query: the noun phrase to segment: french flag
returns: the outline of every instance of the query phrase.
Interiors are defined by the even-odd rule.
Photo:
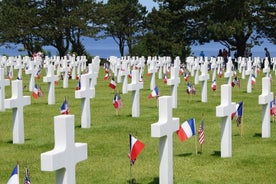
[[[77,83],[76,89],[74,90],[80,90],[81,89],[81,85],[80,78]]]
[[[104,80],[107,80],[109,77],[109,73],[107,72],[104,77]]]
[[[36,84],[33,90],[32,95],[35,99],[38,99],[39,95],[39,90],[37,85]]]
[[[216,81],[215,79],[212,83],[211,87],[213,91],[216,91],[217,88]]]
[[[152,90],[152,91],[148,97],[150,99],[154,97],[159,97],[159,90],[157,86]]]
[[[69,106],[67,101],[66,98],[60,108],[60,113],[63,114],[69,114]]]
[[[9,184],[19,184],[19,177],[18,166],[17,164],[13,170],[8,182],[6,183]]]
[[[163,82],[166,84],[167,82],[167,75],[165,73],[164,76]]]
[[[113,76],[109,84],[109,86],[110,88],[115,89],[116,87],[116,83],[114,79],[114,78]]]
[[[251,83],[253,86],[256,82],[256,78],[255,75],[252,75],[251,79]]]
[[[176,132],[179,138],[182,142],[191,137],[195,135],[196,133],[195,122],[194,118],[192,118],[186,121],[182,124],[177,132]]]
[[[136,159],[140,153],[144,148],[145,144],[144,146],[144,143],[143,143],[135,138],[135,137],[130,134],[129,133],[130,147],[130,151],[128,155],[130,159],[132,165],[133,165]]]

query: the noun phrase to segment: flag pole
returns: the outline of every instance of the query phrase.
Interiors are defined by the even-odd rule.
[[[196,156],[198,152],[197,147],[197,142],[196,135],[194,136],[195,144],[195,150]],[[195,118],[194,120],[194,126],[195,124]],[[194,128],[196,129],[196,127]],[[195,130],[195,131],[196,131],[197,130]]]
[[[240,133],[242,137],[244,133],[243,130],[244,127],[243,116],[244,103],[242,100],[242,110],[241,123],[241,131],[240,129],[241,132]]]
[[[19,161],[17,161],[17,166],[18,178],[18,183],[20,183],[20,180],[19,177],[20,179],[19,174]]]

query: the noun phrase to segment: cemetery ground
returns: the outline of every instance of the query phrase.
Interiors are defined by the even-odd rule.
[[[44,95],[37,100],[31,97],[31,105],[24,106],[24,116],[25,140],[24,144],[12,144],[12,111],[8,109],[4,112],[0,112],[0,183],[7,182],[15,165],[19,161],[20,183],[24,182],[24,168],[28,167],[30,174],[31,182],[42,184],[55,183],[55,172],[49,172],[41,171],[40,154],[54,149],[54,116],[60,115],[59,109],[66,96],[69,103],[70,114],[75,115],[75,142],[88,143],[88,159],[76,164],[76,182],[85,184],[92,183],[117,184],[128,183],[130,176],[130,166],[128,157],[129,147],[129,132],[145,144],[145,147],[132,167],[132,176],[139,184],[153,184],[158,183],[159,167],[159,138],[151,138],[151,124],[158,122],[158,109],[156,99],[147,99],[150,92],[149,77],[144,74],[144,87],[140,92],[140,117],[131,118],[131,92],[121,95],[123,102],[123,107],[117,115],[112,103],[114,91],[108,87],[109,81],[102,80],[105,74],[101,66],[95,89],[95,98],[91,99],[91,128],[81,128],[81,100],[74,97],[77,80],[69,80],[69,85],[67,89],[62,88],[62,80],[55,88],[56,103],[52,105],[47,105],[47,83],[43,83],[42,79],[36,79],[36,84],[41,85]],[[196,137],[198,154],[196,154],[194,136],[182,143],[174,132],[173,139],[173,155],[174,183],[211,183],[275,183],[276,179],[275,167],[276,163],[276,120],[271,119],[271,138],[261,138],[261,132],[262,106],[258,104],[258,97],[261,93],[262,86],[261,81],[262,73],[257,76],[257,80],[250,93],[246,92],[247,79],[241,79],[241,87],[232,87],[232,101],[237,103],[243,100],[244,104],[243,118],[244,128],[244,135],[240,136],[240,126],[238,128],[234,119],[232,123],[232,158],[220,158],[220,149],[221,118],[216,117],[216,106],[220,105],[220,85],[226,83],[226,79],[217,77],[217,89],[214,93],[211,88],[211,80],[208,80],[208,103],[201,103],[201,82],[196,87],[196,95],[190,95],[186,94],[186,83],[182,76],[178,90],[178,107],[173,110],[173,117],[179,117],[181,123],[190,118],[195,117],[197,131],[203,115],[205,126],[205,141],[203,145],[202,154]],[[170,86],[165,85],[162,80],[156,78],[156,83],[159,88],[161,96],[170,95]],[[24,90],[24,95],[31,96],[28,87],[28,76],[23,73],[23,85],[27,86]],[[273,79],[271,87],[272,92],[276,93],[276,78],[273,73]],[[11,85],[5,88],[7,98],[11,98]],[[122,91],[122,83],[118,83],[116,91]],[[194,77],[189,77],[190,82],[194,83]]]

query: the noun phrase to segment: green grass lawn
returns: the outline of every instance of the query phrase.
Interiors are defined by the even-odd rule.
[[[15,165],[19,160],[20,168],[20,183],[24,183],[24,167],[28,166],[32,183],[41,184],[55,183],[55,172],[45,172],[40,169],[40,154],[54,149],[54,117],[60,114],[59,109],[65,97],[69,100],[70,114],[75,115],[75,142],[88,143],[88,159],[76,165],[76,183],[91,184],[89,183],[117,184],[128,183],[130,175],[130,169],[128,156],[129,148],[129,136],[130,132],[141,141],[145,143],[145,147],[132,168],[132,175],[139,184],[153,184],[158,183],[159,171],[159,138],[151,138],[151,124],[158,122],[158,107],[155,99],[147,99],[150,92],[149,76],[144,75],[144,87],[140,92],[140,118],[131,118],[131,92],[121,95],[123,102],[123,107],[117,116],[112,103],[114,92],[108,87],[109,81],[103,81],[104,73],[103,68],[101,67],[96,87],[96,96],[91,101],[91,128],[85,129],[80,128],[81,110],[81,99],[75,99],[76,80],[69,80],[69,88],[63,89],[61,80],[55,90],[56,105],[47,105],[47,84],[41,79],[36,81],[42,88],[44,95],[37,100],[31,99],[31,105],[24,107],[25,139],[25,144],[12,144],[12,111],[8,109],[4,112],[0,112],[0,183],[6,183]],[[174,183],[180,184],[193,183],[216,184],[227,183],[276,183],[276,122],[271,121],[271,138],[261,138],[261,130],[262,106],[258,104],[258,97],[261,93],[261,78],[264,74],[260,74],[250,94],[246,92],[247,79],[241,79],[241,88],[232,87],[232,102],[244,101],[244,136],[240,136],[240,127],[236,127],[236,121],[232,122],[232,158],[220,158],[220,150],[221,118],[216,117],[216,106],[220,105],[220,85],[227,81],[223,78],[217,78],[217,91],[213,92],[211,88],[211,80],[208,81],[208,103],[201,103],[201,83],[195,86],[197,91],[195,95],[187,95],[186,90],[186,83],[181,76],[181,82],[178,88],[178,108],[173,110],[173,117],[179,117],[181,123],[190,118],[195,117],[197,130],[203,114],[205,125],[205,140],[202,154],[195,154],[195,141],[194,137],[182,143],[175,133],[173,137],[173,155]],[[156,77],[156,82],[162,95],[170,95],[170,86],[166,85]],[[23,83],[28,86],[29,77],[23,73]],[[11,98],[10,86],[6,88],[6,98]],[[271,89],[275,92],[275,84],[276,78],[273,73],[274,78]],[[27,87],[24,91],[24,95],[32,96]],[[122,84],[117,84],[117,89],[122,91]],[[193,83],[195,78],[191,77],[188,79]]]

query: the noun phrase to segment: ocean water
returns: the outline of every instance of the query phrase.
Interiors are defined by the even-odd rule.
[[[96,40],[91,38],[85,37],[82,38],[82,43],[84,44],[87,51],[90,55],[95,56],[99,56],[102,58],[107,58],[111,56],[115,56],[120,57],[119,49],[118,46],[113,39],[113,38],[110,37],[103,40]],[[210,42],[210,43],[202,45],[192,46],[192,55],[197,56],[201,53],[199,52],[204,51],[205,55],[209,57],[213,56],[217,56],[219,49],[223,49],[224,48],[221,44],[213,42]],[[270,52],[271,56],[272,57],[276,57],[276,45],[271,43],[264,39],[264,43],[260,46],[256,46],[251,49],[251,50],[253,57],[265,57],[264,48],[267,47]],[[11,47],[7,48],[8,47],[2,46],[0,48],[0,55],[16,56],[20,55],[24,55],[28,54],[24,51],[19,51],[22,50],[22,45],[18,45],[10,44]],[[55,48],[50,46],[43,47],[44,51],[50,52],[51,56],[58,55],[58,53],[56,49]],[[125,50],[125,54],[127,54],[127,50]],[[231,54],[232,58],[233,56],[233,51]]]

